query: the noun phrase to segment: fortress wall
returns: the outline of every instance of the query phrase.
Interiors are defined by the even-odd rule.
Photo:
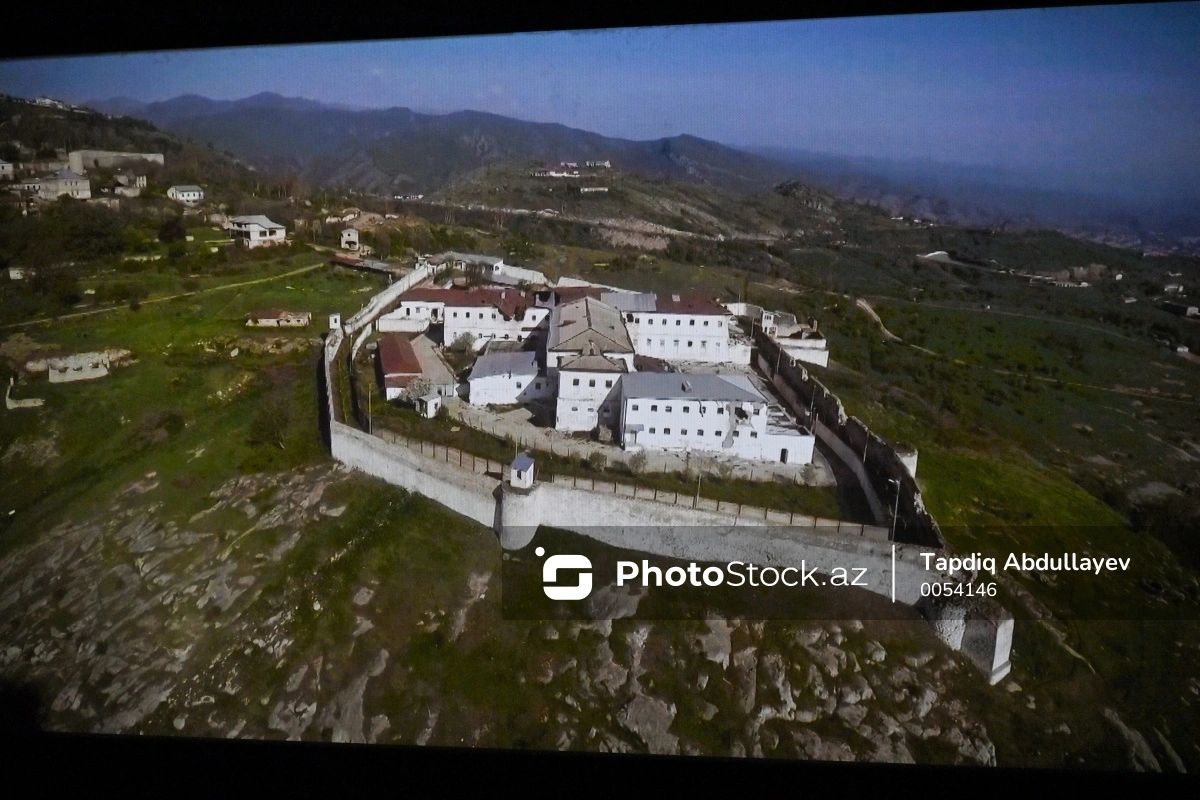
[[[855,568],[867,568],[861,579],[868,590],[890,598],[892,589],[892,545],[838,531],[837,527],[805,529],[747,520],[722,513],[658,503],[631,504],[619,495],[573,488],[559,484],[539,484],[526,494],[503,490],[497,517],[501,539],[505,547],[523,548],[532,538],[536,524],[570,530],[613,546],[677,559],[718,563],[736,561],[778,566],[807,566],[827,575],[836,567],[846,568],[853,580]],[[953,578],[924,571],[919,558],[920,552],[936,552],[913,545],[896,546],[896,601],[915,606],[920,599],[920,583]]]
[[[814,431],[859,477],[877,520],[890,518],[890,502],[894,503],[896,488],[888,481],[897,480],[901,484],[896,536],[899,540],[919,543],[927,546],[945,548],[945,540],[936,522],[925,507],[913,475],[904,460],[913,458],[907,452],[903,458],[891,445],[869,430],[862,421],[848,415],[840,399],[799,364],[793,365],[780,346],[758,329],[754,329],[753,339],[760,352],[759,366],[772,377],[772,383],[789,402],[797,403],[801,409],[811,406],[815,414]],[[781,385],[790,388],[790,392],[783,391]]]
[[[498,483],[497,479],[413,453],[405,448],[389,443],[344,424],[332,420],[331,425],[332,456],[344,464],[426,497],[489,528],[494,527],[496,520],[496,501],[494,493]]]

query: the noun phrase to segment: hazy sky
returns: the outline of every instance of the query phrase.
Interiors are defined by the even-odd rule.
[[[264,91],[366,107],[404,106],[427,111],[474,109],[638,139],[688,133],[734,145],[771,145],[850,155],[917,158],[1035,172],[1050,186],[1114,189],[1159,196],[1200,194],[1200,2],[1151,5],[1007,11],[489,37],[141,54],[0,63],[0,90],[22,96],[48,95],[75,102],[122,95],[149,102],[190,93],[231,100]]]

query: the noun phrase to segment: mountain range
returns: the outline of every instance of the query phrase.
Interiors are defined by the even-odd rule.
[[[507,161],[546,162],[608,160],[627,172],[750,192],[798,178],[845,198],[881,205],[896,214],[949,224],[995,227],[1052,227],[1079,235],[1129,243],[1177,244],[1200,235],[1200,199],[1150,203],[1038,187],[1036,176],[925,161],[854,158],[783,148],[742,149],[688,135],[645,141],[609,137],[555,123],[531,122],[483,112],[422,113],[408,108],[358,109],[266,92],[238,100],[215,100],[191,94],[149,104],[121,97],[85,103],[107,114],[138,117],[199,144],[225,150],[261,169],[290,173],[311,184],[386,195],[430,192],[481,166]]]

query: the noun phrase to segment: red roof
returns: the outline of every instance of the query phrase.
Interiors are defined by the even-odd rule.
[[[385,335],[380,338],[377,351],[381,371],[385,379],[406,376],[410,377],[422,374],[422,369],[410,341],[395,335]]]
[[[729,312],[713,300],[701,294],[692,293],[679,295],[657,294],[655,312],[662,313],[725,316]]]
[[[447,289],[432,287],[413,288],[400,296],[399,302],[437,302],[444,303],[446,307],[463,308],[472,308],[491,307],[499,309],[506,318],[514,318],[524,309],[532,305],[526,293],[518,289],[493,287],[479,287],[468,289]]]

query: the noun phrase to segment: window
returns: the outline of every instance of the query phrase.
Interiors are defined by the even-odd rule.
[[[665,412],[667,413],[671,413],[672,411],[672,407],[670,406],[666,406],[665,408]]]
[[[522,382],[518,381],[517,383],[516,381],[516,387],[517,389],[521,389],[523,385]]]
[[[586,410],[590,413],[594,413],[595,412],[595,408],[594,407],[590,407]]]
[[[669,435],[670,433],[670,428],[664,428],[664,435]]]
[[[717,324],[718,327],[723,327],[723,323],[722,321],[718,321]]]
[[[707,344],[706,340],[701,340],[700,345],[701,349],[706,349],[706,344]]]
[[[656,428],[654,427],[649,428],[649,434],[655,434],[656,432]]]
[[[578,411],[578,407],[573,407],[570,409],[574,412],[576,412]]]
[[[718,415],[723,415],[725,411],[724,407],[720,406],[719,406],[717,410]]]
[[[680,342],[680,340],[673,340],[673,343],[675,347],[678,347]]]
[[[695,320],[693,319],[688,321],[690,326],[695,326]]]
[[[606,388],[611,388],[613,384],[613,380],[606,380],[605,385]]]
[[[761,408],[757,407],[753,409],[753,414],[756,416],[760,415]]]
[[[683,429],[682,431],[681,429],[681,435],[686,436],[688,433],[687,429]]]
[[[458,317],[458,312],[456,311],[454,312],[453,313],[453,317],[456,318]]]
[[[633,411],[637,411],[640,409],[639,408],[638,404],[632,404],[632,409]]]
[[[685,414],[690,412],[690,407],[686,405],[682,407],[683,414],[684,412]]]
[[[496,314],[494,313],[491,314],[491,319],[495,320],[496,318]]]
[[[535,389],[539,389],[539,391],[542,387],[542,385],[540,381],[536,382],[535,383]]]
[[[718,430],[714,432],[714,436],[718,438],[722,437],[722,431]]]
[[[594,379],[590,379],[589,382],[589,387],[595,388],[596,382]]]
[[[580,384],[580,379],[576,378],[577,379],[573,379],[572,385],[575,386],[579,386]]]
[[[484,318],[484,316],[483,312],[479,312],[478,316],[480,320]]]
[[[681,325],[681,320],[676,319],[676,325],[679,326]]]
[[[736,430],[733,431],[733,435],[734,437],[738,437],[740,436],[740,432]]]
[[[708,325],[709,327],[709,322],[710,321],[706,320],[703,322],[703,326],[707,327]]]
[[[697,436],[703,436],[704,434],[704,430],[702,429],[698,429],[697,432]]]
[[[405,308],[406,316],[411,316],[411,308]]]
[[[658,406],[656,405],[652,405],[651,407],[651,411],[653,412],[657,412],[658,410]]]
[[[752,439],[753,438],[757,438],[758,437],[758,433],[756,431],[752,431],[750,435]]]
[[[693,347],[693,343],[694,344],[692,340],[689,340],[687,344],[687,345],[689,348]]]
[[[652,342],[653,341],[649,338],[646,339],[646,344],[647,346],[651,346]]]

